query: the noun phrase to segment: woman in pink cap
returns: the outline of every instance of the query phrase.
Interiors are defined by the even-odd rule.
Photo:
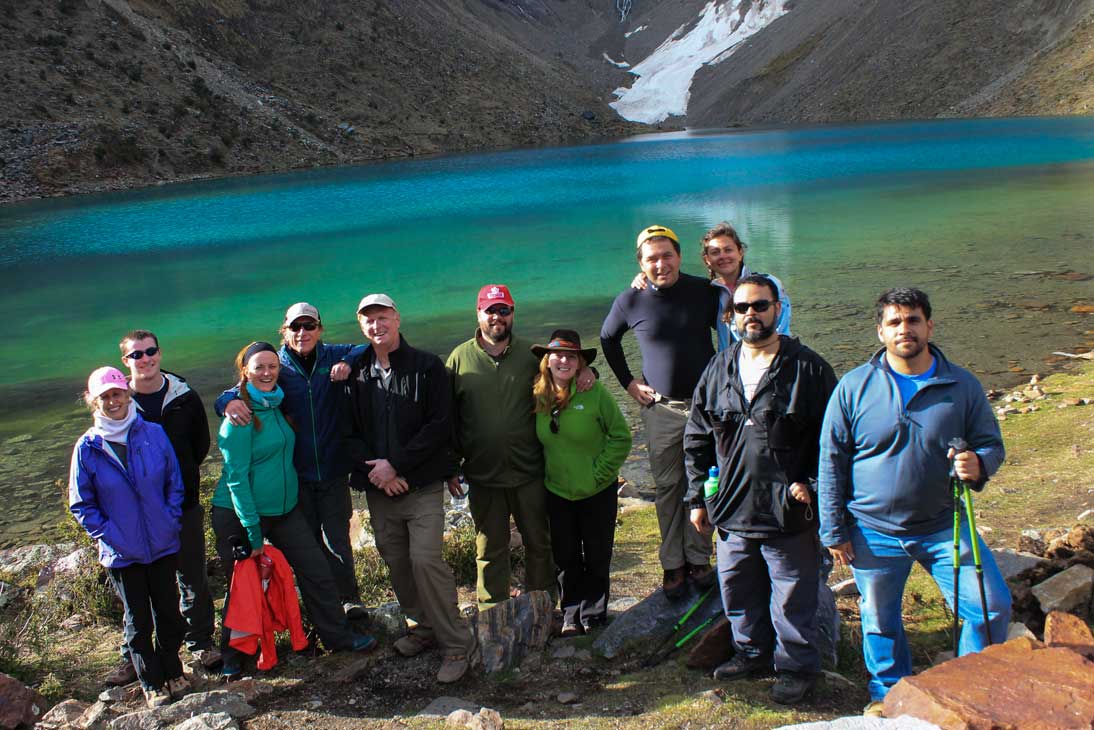
[[[94,424],[76,442],[71,463],[69,489],[70,512],[98,544],[99,561],[107,570],[124,606],[124,637],[148,706],[156,708],[182,696],[189,689],[178,654],[185,628],[180,612],[175,574],[184,488],[175,452],[161,426],[143,421],[133,403],[125,376],[115,367],[100,367],[90,375],[84,400],[92,411]]]

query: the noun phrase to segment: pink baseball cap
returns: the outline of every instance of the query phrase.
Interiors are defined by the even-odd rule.
[[[99,368],[92,372],[88,379],[87,387],[89,394],[93,397],[97,397],[110,390],[116,388],[128,390],[129,386],[128,382],[125,376],[119,369],[109,366],[105,366]]]
[[[478,293],[477,302],[477,310],[483,310],[495,304],[504,304],[515,308],[515,304],[507,286],[499,284],[491,284],[482,287]]]

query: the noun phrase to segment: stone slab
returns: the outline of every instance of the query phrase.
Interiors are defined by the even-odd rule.
[[[1022,552],[1007,548],[991,549],[991,551],[997,565],[1004,579],[1009,579],[1032,567],[1048,563],[1046,559],[1029,552]]]
[[[929,722],[906,716],[895,718],[882,718],[854,716],[834,719],[834,720],[782,726],[774,730],[940,730],[939,726]]]
[[[1032,587],[1031,591],[1038,601],[1042,610],[1046,615],[1053,611],[1071,612],[1076,610],[1085,614],[1089,608],[1092,592],[1094,588],[1094,570],[1082,564],[1076,564]]]
[[[1090,730],[1094,711],[1094,663],[1067,649],[1046,646],[1030,639],[1018,638],[931,668],[919,674],[902,679],[887,695],[884,704],[886,717],[893,717],[906,714],[935,724],[947,729],[972,730],[1003,728],[1021,728],[1025,730]]]
[[[490,673],[518,666],[527,654],[542,650],[546,645],[550,634],[553,617],[553,602],[546,591],[531,591],[481,611],[472,618],[472,625],[481,651],[484,671]]]
[[[1066,648],[1081,654],[1089,659],[1094,659],[1094,636],[1085,621],[1072,614],[1055,611],[1046,616],[1044,640],[1047,645],[1057,647]]]

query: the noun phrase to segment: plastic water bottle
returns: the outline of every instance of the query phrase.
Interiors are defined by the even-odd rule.
[[[717,494],[719,487],[719,470],[718,466],[709,467],[708,476],[704,483],[704,497],[707,501],[711,499]]]

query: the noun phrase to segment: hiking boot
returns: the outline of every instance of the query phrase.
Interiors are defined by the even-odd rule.
[[[402,657],[413,657],[432,647],[435,643],[433,639],[424,637],[418,634],[408,633],[394,642],[393,647]]]
[[[581,635],[584,631],[584,626],[572,620],[568,620],[564,622],[559,635],[563,638],[568,638]]]
[[[774,685],[771,690],[772,699],[779,704],[790,705],[798,703],[808,694],[812,692],[817,680],[816,676],[810,673],[780,672]]]
[[[880,718],[884,717],[883,701],[870,701],[864,708],[862,713],[864,717],[876,717]]]
[[[230,660],[226,658],[222,661],[221,674],[224,679],[229,682],[235,681],[241,679],[243,675],[242,666],[238,656]]]
[[[464,677],[468,671],[479,663],[481,659],[481,655],[477,641],[470,653],[463,655],[445,656],[436,677],[438,682],[444,684],[455,683]]]
[[[191,689],[191,683],[183,676],[173,679],[167,681],[167,689],[172,699],[176,700],[180,699],[188,693]]]
[[[191,652],[191,656],[195,659],[206,669],[213,669],[222,662],[222,658],[220,650],[214,646],[208,648],[195,650]]]
[[[698,588],[705,590],[713,586],[715,578],[715,570],[708,564],[686,564],[687,578]]]
[[[772,666],[770,657],[751,657],[738,653],[729,660],[716,668],[713,673],[714,679],[733,680],[749,677],[762,676],[771,672]]]
[[[347,619],[353,621],[363,619],[367,617],[367,610],[361,603],[353,601],[348,601],[343,603],[343,610]]]
[[[354,636],[353,640],[349,648],[350,651],[356,652],[367,653],[372,651],[377,648],[378,644],[377,640],[372,635],[363,635],[359,634]]]
[[[108,673],[104,679],[104,684],[108,686],[124,686],[136,681],[137,677],[135,668],[131,661],[127,659],[123,659],[115,668]]]
[[[677,600],[682,596],[685,590],[685,581],[686,571],[684,567],[664,570],[663,583],[663,590],[667,598],[671,600]]]
[[[168,690],[164,687],[156,689],[142,688],[147,708],[153,709],[164,706],[172,702],[172,697]]]

